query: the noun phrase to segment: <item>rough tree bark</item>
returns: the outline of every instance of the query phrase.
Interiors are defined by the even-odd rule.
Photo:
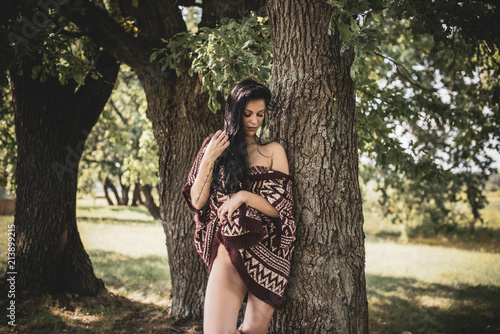
[[[294,182],[294,192],[296,216],[298,224],[297,241],[286,303],[283,311],[276,314],[272,323],[272,333],[368,333],[368,312],[364,269],[365,261],[362,202],[358,181],[358,158],[355,103],[355,85],[349,74],[354,55],[352,48],[340,55],[341,42],[338,33],[332,36],[327,33],[332,10],[326,1],[293,0],[269,0],[268,11],[272,33],[273,65],[271,88],[274,97],[275,111],[270,118],[270,132],[273,139],[279,141],[286,149]]]
[[[97,121],[112,91],[120,66],[111,55],[104,51],[99,54],[97,68],[104,76],[97,80],[87,77],[84,85],[75,92],[76,83],[62,86],[57,78],[52,77],[42,84],[39,79],[31,80],[32,67],[41,63],[39,54],[35,61],[24,59],[21,68],[23,74],[18,74],[19,65],[15,64],[10,69],[11,85],[14,105],[16,138],[18,147],[16,177],[17,184],[16,211],[14,223],[16,230],[16,267],[17,271],[16,290],[37,293],[75,292],[81,295],[97,295],[104,287],[103,282],[95,276],[89,256],[85,251],[78,232],[76,221],[76,202],[78,166],[87,136]]]
[[[207,105],[208,98],[207,94],[202,94],[198,78],[189,76],[185,67],[179,77],[171,70],[161,71],[158,63],[150,63],[149,59],[154,48],[163,47],[161,38],[170,39],[176,33],[187,30],[178,5],[194,6],[196,2],[188,0],[167,0],[159,2],[154,0],[141,0],[135,8],[131,1],[119,0],[112,0],[113,7],[118,9],[123,17],[134,18],[139,30],[139,37],[135,38],[112,19],[99,0],[93,4],[84,0],[85,13],[79,10],[67,15],[82,30],[120,60],[128,64],[136,73],[145,91],[148,104],[147,115],[152,123],[153,131],[159,147],[160,207],[160,214],[165,233],[172,281],[172,293],[171,316],[178,318],[201,318],[208,271],[194,248],[194,222],[181,197],[180,191],[203,140],[210,133],[215,132],[222,127],[222,112],[215,115],[209,112]],[[247,10],[230,11],[232,18],[236,15],[248,15],[248,9],[252,9],[255,4],[261,5],[264,1],[243,0],[205,0],[203,4],[203,16],[210,19],[202,20],[202,24],[210,25],[215,22],[213,18],[220,18],[228,13],[226,4],[244,6]]]

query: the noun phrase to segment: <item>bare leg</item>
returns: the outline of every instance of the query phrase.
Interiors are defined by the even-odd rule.
[[[208,281],[205,298],[204,311],[204,334],[233,334],[237,333],[237,321],[238,313],[246,293],[246,288],[241,278],[230,261],[229,255],[225,247],[221,244],[218,249],[218,253],[212,267]]]
[[[274,312],[274,308],[268,304],[262,301],[249,292],[248,297],[244,320],[243,324],[239,328],[240,333],[249,334],[265,334],[269,326],[270,321]]]

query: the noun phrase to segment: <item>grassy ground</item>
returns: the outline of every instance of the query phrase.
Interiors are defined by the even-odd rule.
[[[500,213],[500,192],[496,192],[486,211],[490,217],[488,231],[479,233],[482,237],[459,236],[446,240],[442,238],[405,243],[399,242],[400,227],[386,222],[374,211],[365,210],[366,252],[366,273],[371,333],[402,333],[406,331],[413,333],[500,333],[500,253],[491,239],[495,239],[500,227],[495,225]],[[198,333],[202,330],[197,323],[175,324],[168,316],[169,299],[171,290],[164,233],[160,223],[151,219],[147,211],[142,208],[109,207],[98,201],[94,207],[92,200],[78,202],[78,225],[82,240],[92,260],[96,274],[103,279],[110,293],[96,298],[87,298],[69,295],[32,300],[18,306],[19,315],[16,329],[18,333]],[[13,217],[0,217],[0,250],[6,249],[7,225],[13,223]],[[3,250],[0,254],[0,266],[5,267],[6,255]],[[1,321],[0,333],[8,333],[9,329]],[[0,298],[1,316],[5,320],[3,298]]]

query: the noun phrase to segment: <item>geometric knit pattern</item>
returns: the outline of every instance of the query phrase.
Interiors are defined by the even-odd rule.
[[[288,282],[292,257],[296,236],[296,227],[293,211],[292,177],[289,175],[265,166],[254,166],[250,167],[248,180],[239,186],[242,190],[246,190],[266,198],[271,205],[277,209],[280,217],[270,217],[243,203],[233,214],[233,222],[226,219],[220,221],[216,212],[223,202],[219,202],[217,198],[224,195],[220,190],[211,193],[204,207],[199,210],[195,209],[191,202],[190,191],[198,173],[202,158],[213,133],[204,140],[191,169],[186,183],[183,187],[181,193],[189,209],[193,213],[196,226],[194,240],[196,250],[210,270],[217,253],[218,247],[220,243],[224,244],[230,256],[232,263],[250,292],[261,300],[278,309],[282,306],[284,293]],[[225,173],[221,167],[221,182]]]

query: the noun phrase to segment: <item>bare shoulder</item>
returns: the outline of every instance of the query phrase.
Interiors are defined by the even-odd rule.
[[[285,150],[281,144],[277,142],[273,142],[269,144],[270,148],[272,151],[272,169],[283,172],[283,173],[288,174],[289,174],[289,168],[288,161]]]

